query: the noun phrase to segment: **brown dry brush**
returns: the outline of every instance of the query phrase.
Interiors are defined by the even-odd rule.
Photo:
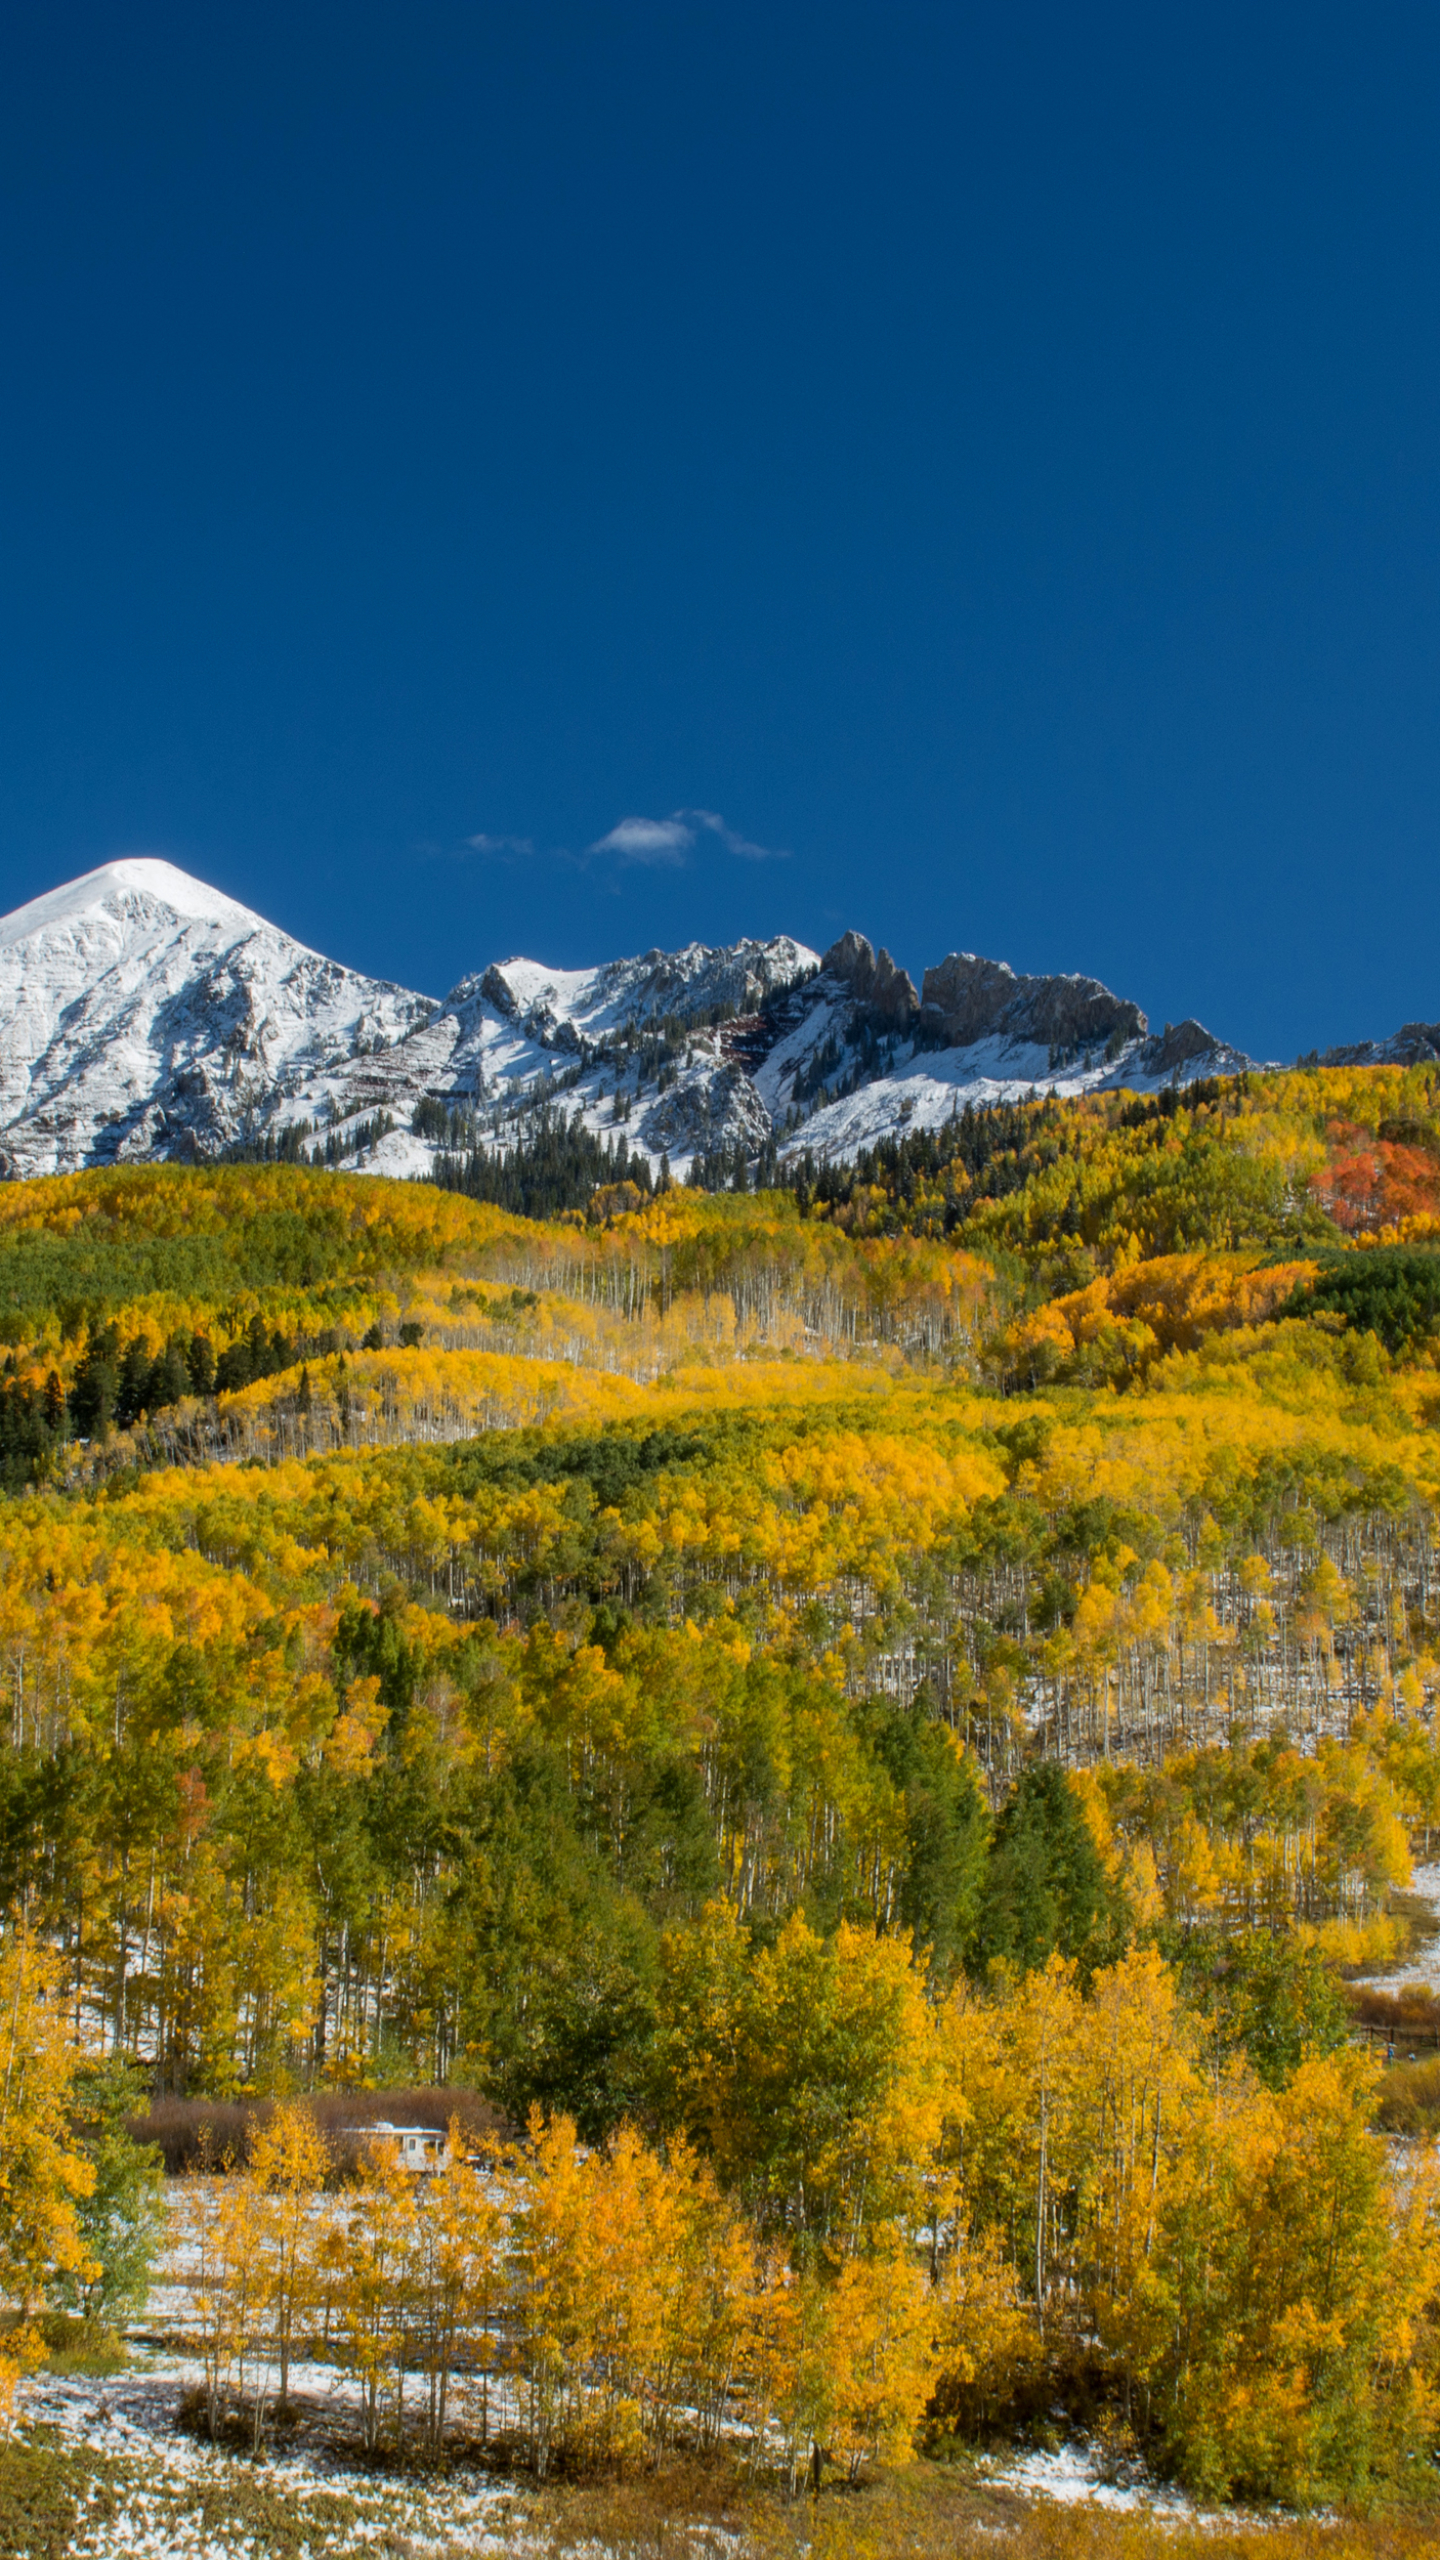
[[[353,2172],[363,2144],[345,2141],[346,2129],[389,2123],[446,2131],[453,2120],[459,2123],[462,2141],[478,2148],[486,2142],[506,2138],[510,2128],[492,2106],[472,2090],[431,2085],[381,2090],[330,2089],[308,2094],[294,2101],[311,2115],[331,2147],[339,2173]],[[168,2176],[193,2175],[246,2161],[255,2130],[274,2119],[275,2102],[271,2100],[161,2097],[128,2121],[133,2140],[158,2147]]]
[[[1440,2044],[1440,1997],[1425,1983],[1405,1983],[1390,1991],[1370,1984],[1346,1986],[1346,1999],[1357,2025],[1376,2036],[1392,2034],[1398,2044],[1404,2037],[1419,2038],[1428,2046]]]
[[[1026,2500],[1005,2490],[949,2483],[930,2466],[915,2466],[854,2497],[838,2491],[796,2510],[772,2507],[752,2520],[740,2552],[757,2560],[983,2560],[1094,2560],[1237,2560],[1430,2560],[1436,2547],[1433,2520],[1334,2521],[1263,2518],[1215,2523],[1177,2519],[1142,2509],[1123,2512]],[[642,2550],[669,2547],[636,2539],[629,2548],[637,2560]],[[551,2544],[556,2560],[566,2546]]]
[[[1437,2544],[1433,2520],[1228,2519],[1220,2523],[1033,2501],[941,2465],[912,2465],[856,2492],[837,2487],[792,2504],[738,2481],[683,2467],[600,2486],[550,2485],[519,2498],[506,2526],[512,2549],[536,2560],[650,2560],[828,2560],[997,2560],[1182,2560],[1430,2560]],[[471,2560],[473,2544],[455,2542],[445,2560]]]
[[[1419,2062],[1398,2064],[1382,2076],[1377,2093],[1376,2122],[1382,2132],[1425,2140],[1440,2132],[1440,2055]]]

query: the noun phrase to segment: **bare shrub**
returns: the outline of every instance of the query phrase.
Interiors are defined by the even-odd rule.
[[[341,2173],[354,2169],[364,2148],[363,2139],[346,2140],[346,2129],[389,2123],[444,2130],[456,2117],[465,2143],[477,2144],[507,2130],[497,2112],[473,2090],[435,2086],[381,2090],[331,2089],[308,2093],[300,2100],[312,2113],[329,2142]],[[129,2131],[137,2141],[155,2144],[161,2151],[168,2175],[183,2175],[247,2158],[253,2129],[271,2118],[271,2101],[164,2097],[130,2120]]]
[[[1357,2023],[1368,2028],[1391,2032],[1398,2040],[1407,2036],[1423,2040],[1427,2045],[1440,2044],[1440,1995],[1424,1983],[1399,1984],[1393,1991],[1374,1986],[1346,1986],[1347,2002]]]

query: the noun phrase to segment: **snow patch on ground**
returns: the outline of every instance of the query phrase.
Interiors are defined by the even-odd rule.
[[[299,2442],[256,2459],[213,2447],[177,2426],[182,2400],[203,2378],[193,2358],[142,2348],[125,2373],[103,2379],[37,2376],[21,2389],[21,2431],[118,2469],[119,2510],[112,2518],[90,2515],[71,2540],[75,2560],[233,2560],[265,2548],[253,2511],[254,2492],[280,2503],[304,2534],[313,2559],[369,2549],[427,2552],[552,2549],[543,2495],[471,2467],[435,2479],[369,2469],[315,2439],[316,2418],[348,2427],[358,2416],[354,2386],[326,2365],[297,2365],[291,2389],[305,2417]],[[1202,2510],[1182,2493],[1154,2482],[1137,2467],[1121,2478],[1094,2447],[1072,2443],[1054,2449],[981,2459],[974,2466],[975,2483],[1031,2502],[1144,2515],[1160,2526],[1223,2526],[1235,2516]],[[701,2527],[698,2540],[708,2552],[726,2537]],[[683,2529],[673,2539],[678,2553],[687,2547]]]
[[[1140,2512],[1178,2522],[1225,2522],[1223,2515],[1204,2516],[1184,2494],[1141,2478],[1122,2483],[1108,2476],[1093,2448],[1069,2443],[1053,2451],[1036,2451],[984,2464],[979,2472],[989,2486],[1009,2489],[1027,2498],[1065,2505],[1081,2504],[1117,2512]]]
[[[1409,1893],[1428,1909],[1433,1928],[1398,1966],[1350,1978],[1354,1987],[1375,1988],[1394,1993],[1411,1986],[1440,1991],[1440,1861],[1414,1865]]]

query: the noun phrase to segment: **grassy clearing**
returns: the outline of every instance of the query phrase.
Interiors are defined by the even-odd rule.
[[[125,2485],[112,2466],[89,2454],[68,2450],[43,2430],[28,2440],[0,2443],[0,2549],[15,2560],[67,2560],[82,2526],[97,2527],[112,2522],[124,2511]]]
[[[1440,2131],[1440,2054],[1425,2058],[1398,2062],[1383,2074],[1377,2089],[1376,2121],[1385,2132],[1428,2139]]]
[[[960,2465],[915,2464],[855,2493],[840,2488],[789,2505],[759,2493],[726,2497],[714,2481],[663,2476],[601,2487],[548,2489],[516,2502],[512,2531],[514,2549],[547,2560],[707,2560],[855,2560],[993,2560],[998,2549],[1010,2560],[1146,2560],[1158,2551],[1186,2560],[1322,2560],[1429,2560],[1437,2547],[1434,2520],[1296,2520],[1259,2517],[1220,2524],[1187,2523],[1145,2510],[1119,2512],[1030,2501]],[[445,2560],[460,2560],[476,2546],[456,2538]]]

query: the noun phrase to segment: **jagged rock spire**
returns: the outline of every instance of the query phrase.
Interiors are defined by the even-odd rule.
[[[853,995],[887,1019],[903,1024],[919,1011],[920,999],[908,974],[900,969],[883,946],[877,956],[867,938],[851,930],[842,935],[822,956],[822,971],[848,986]]]

